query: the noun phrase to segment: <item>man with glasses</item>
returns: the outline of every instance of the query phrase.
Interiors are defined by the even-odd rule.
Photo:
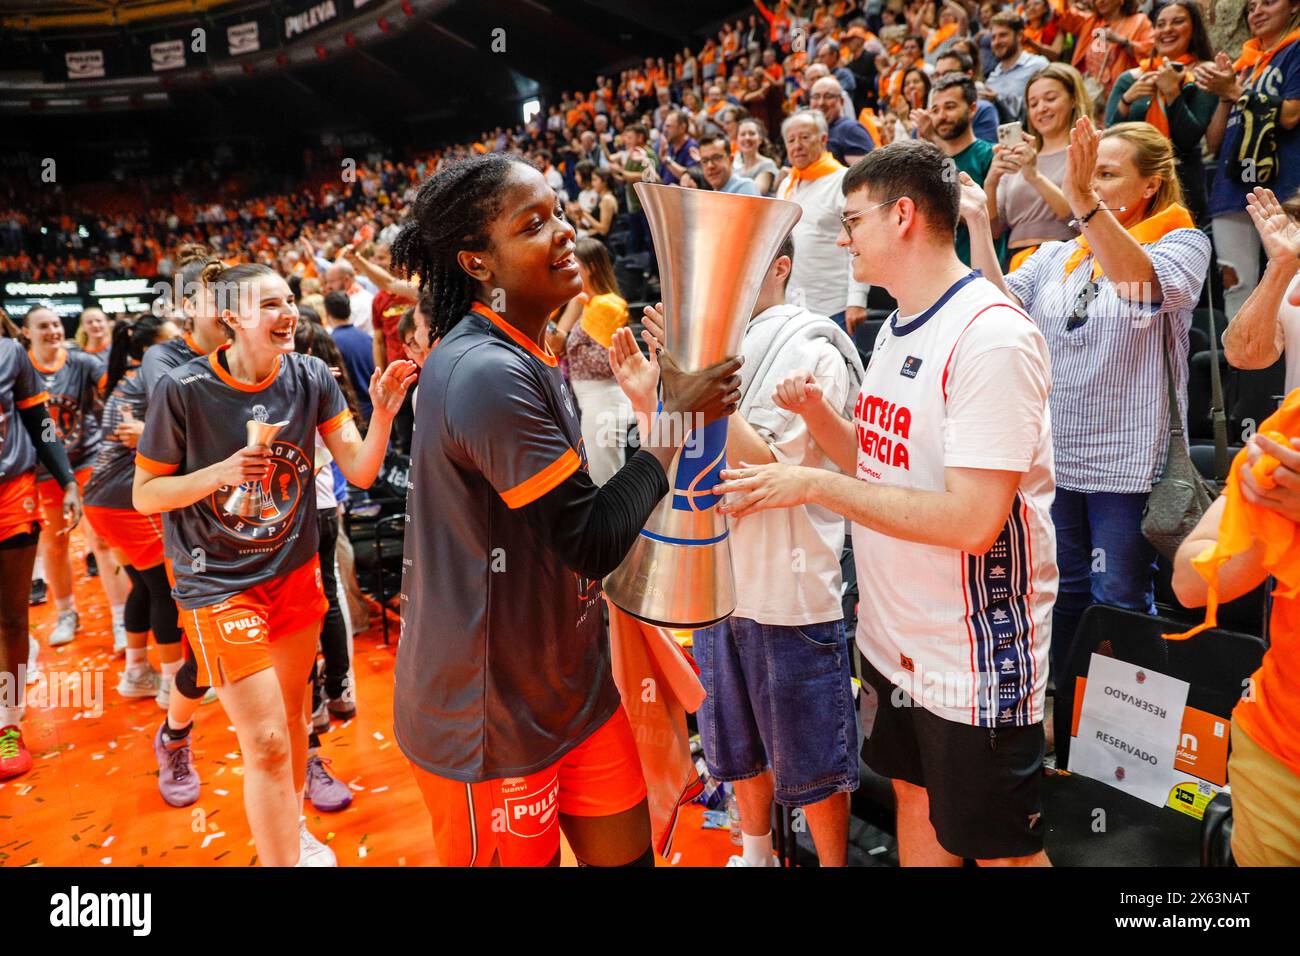
[[[847,170],[828,151],[828,129],[825,116],[816,110],[800,110],[786,119],[781,129],[791,167],[790,173],[778,190],[779,197],[797,203],[804,212],[792,232],[795,249],[794,264],[787,290],[787,302],[804,305],[812,312],[826,315],[851,334],[857,323],[865,319],[868,285],[854,278],[852,263],[844,249],[837,246],[845,200],[841,187]]]
[[[810,98],[810,107],[822,113],[826,120],[828,131],[828,148],[837,161],[849,167],[875,147],[870,134],[862,124],[844,113],[845,93],[839,81],[832,75],[816,80],[811,89]]]
[[[878,338],[850,421],[824,400],[809,372],[795,373],[778,386],[779,405],[801,415],[816,443],[845,474],[781,463],[729,468],[722,473],[723,510],[735,520],[767,509],[817,505],[851,519],[861,604],[856,638],[863,660],[859,713],[865,763],[895,784],[900,862],[904,865],[960,866],[965,859],[998,866],[1046,866],[1040,787],[1045,745],[1043,723],[1052,609],[1058,582],[1050,507],[1055,490],[1048,395],[1051,385],[1047,345],[1037,327],[1002,290],[959,261],[952,246],[961,197],[944,151],[925,141],[903,140],[874,151],[844,176],[845,212],[841,245],[849,250],[857,278],[883,285],[900,303]]]
[[[713,190],[720,192],[754,196],[761,195],[753,180],[740,175],[733,170],[729,140],[725,136],[717,135],[702,140],[700,147],[700,164],[704,177]]]

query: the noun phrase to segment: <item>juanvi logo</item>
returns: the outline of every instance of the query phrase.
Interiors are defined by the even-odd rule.
[[[69,893],[56,893],[51,898],[50,924],[54,927],[129,927],[137,937],[151,935],[151,893],[81,893],[78,886],[74,885]]]

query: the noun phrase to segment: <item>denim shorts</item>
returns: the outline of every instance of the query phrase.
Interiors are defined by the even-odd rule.
[[[744,618],[734,617],[694,633],[694,651],[707,697],[697,715],[707,767],[714,778],[730,782],[754,777],[772,767],[776,801],[788,807],[805,806],[857,788],[859,779],[857,722],[852,699],[848,645],[842,620],[801,626],[764,625]]]

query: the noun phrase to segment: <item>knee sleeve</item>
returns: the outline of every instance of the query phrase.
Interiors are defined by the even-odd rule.
[[[164,567],[160,565],[139,573],[149,586],[150,608],[150,621],[156,642],[160,645],[171,645],[180,641],[179,613],[171,592]]]
[[[197,700],[203,697],[208,691],[209,687],[201,687],[197,685],[197,663],[192,656],[186,655],[179,670],[175,674],[174,683],[177,690],[181,695],[190,700]]]
[[[123,624],[127,631],[137,633],[149,631],[151,618],[150,611],[151,606],[150,587],[138,570],[128,564],[125,569],[132,586],[125,603],[123,614]]]

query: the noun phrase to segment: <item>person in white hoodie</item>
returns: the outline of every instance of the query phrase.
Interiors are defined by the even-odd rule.
[[[744,855],[731,857],[728,866],[774,866],[771,825],[773,803],[802,808],[822,866],[846,864],[850,794],[858,785],[857,729],[850,680],[850,653],[842,619],[840,559],[846,535],[844,518],[816,505],[766,512],[729,523],[738,604],[731,618],[695,632],[693,648],[707,696],[698,716],[707,769],[715,779],[733,782],[740,810]],[[799,415],[778,406],[773,398],[778,383],[800,368],[811,372],[830,405],[849,415],[864,372],[851,338],[827,317],[786,301],[786,287],[797,259],[792,238],[788,236],[766,275],[743,340],[742,397],[738,412],[728,422],[727,458],[731,465],[780,462],[835,470]],[[646,327],[662,341],[662,317],[648,308]]]

